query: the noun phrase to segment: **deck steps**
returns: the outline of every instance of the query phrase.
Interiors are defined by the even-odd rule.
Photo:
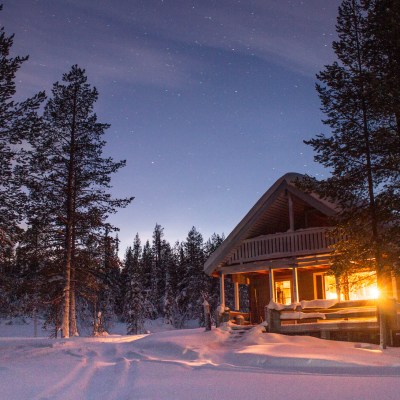
[[[237,342],[243,340],[246,335],[246,333],[250,331],[253,327],[248,325],[242,326],[238,325],[236,326],[230,326],[230,328],[229,332],[231,335],[229,339],[230,342]]]
[[[230,325],[231,331],[247,331],[253,328],[253,325]]]

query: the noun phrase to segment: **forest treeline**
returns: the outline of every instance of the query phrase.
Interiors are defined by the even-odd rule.
[[[116,303],[120,308],[117,314],[122,315],[127,324],[129,333],[142,333],[145,319],[163,318],[164,322],[178,328],[184,327],[188,321],[198,321],[199,325],[204,325],[203,304],[205,300],[210,304],[211,309],[215,311],[218,305],[219,297],[219,280],[206,275],[203,270],[205,260],[210,256],[223,241],[223,236],[214,234],[205,243],[201,234],[193,227],[188,233],[186,240],[171,245],[164,237],[163,229],[160,225],[156,224],[151,242],[147,241],[142,245],[138,234],[134,240],[133,245],[127,249],[123,267],[120,277],[121,282],[120,287],[119,299]],[[233,306],[233,286],[227,281],[227,306]],[[242,297],[246,299],[245,289]],[[245,299],[242,306],[246,306]]]

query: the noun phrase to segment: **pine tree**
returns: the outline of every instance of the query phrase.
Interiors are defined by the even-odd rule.
[[[125,297],[127,292],[128,278],[127,274],[128,270],[125,267],[125,263],[127,251],[128,251],[129,247],[128,248],[125,253],[125,258],[123,262],[122,263],[122,268],[119,275],[119,282],[118,284],[119,288],[118,292],[115,306],[116,310],[116,315],[120,317],[124,323],[125,321],[124,311],[124,307]]]
[[[176,299],[177,299],[179,282],[180,277],[178,269],[179,247],[179,242],[177,242],[172,250],[168,242],[166,243],[164,251],[164,261],[166,274],[165,277],[165,292],[163,297],[164,301],[163,306],[163,316],[166,323],[176,327],[180,325],[180,314],[178,305]]]
[[[141,245],[138,233],[133,244],[133,248],[128,248],[125,259],[124,270],[126,270],[126,291],[124,303],[124,314],[127,325],[127,334],[137,334],[144,333],[144,322],[148,312],[145,294],[143,290],[142,279],[143,278],[140,261],[141,255]]]
[[[164,239],[164,229],[157,223],[153,232],[152,253],[153,257],[153,261],[151,273],[151,282],[152,303],[154,308],[157,312],[157,316],[162,316],[166,281],[166,272],[165,257],[166,243]]]
[[[16,93],[15,77],[18,70],[29,57],[11,57],[10,53],[13,45],[14,35],[7,36],[3,26],[0,30],[0,265],[7,255],[7,251],[15,245],[17,235],[20,231],[18,224],[24,216],[22,212],[25,198],[20,189],[20,185],[14,173],[14,166],[17,159],[17,148],[25,139],[37,129],[40,124],[36,111],[45,97],[44,91],[22,102],[15,102],[13,99]]]
[[[124,161],[115,162],[110,158],[103,158],[102,153],[105,143],[102,137],[109,125],[99,123],[93,109],[99,93],[87,83],[86,72],[75,65],[63,77],[63,83],[54,83],[52,97],[46,104],[43,117],[44,126],[40,134],[32,138],[31,143],[32,149],[26,152],[29,163],[25,180],[30,192],[31,205],[29,218],[40,220],[43,225],[51,227],[55,246],[62,246],[64,255],[63,269],[64,276],[62,334],[65,338],[70,336],[70,321],[74,319],[75,308],[71,301],[74,297],[71,277],[76,273],[74,260],[77,252],[84,253],[84,245],[90,236],[92,241],[96,236],[101,238],[109,227],[106,221],[109,214],[115,212],[118,208],[127,206],[132,199],[113,199],[108,192],[110,185],[111,175],[125,165]]]
[[[388,209],[384,200],[388,194],[388,189],[394,177],[393,170],[387,169],[384,153],[392,155],[399,151],[387,142],[386,119],[382,117],[382,109],[378,104],[379,93],[377,91],[380,67],[375,62],[376,38],[372,32],[369,20],[372,10],[370,2],[359,0],[344,0],[339,8],[337,23],[338,41],[333,42],[333,48],[337,56],[338,60],[317,75],[319,82],[317,89],[326,118],[323,122],[332,129],[332,136],[319,135],[306,143],[312,146],[317,153],[315,160],[331,170],[331,177],[323,181],[308,180],[307,186],[322,196],[338,203],[341,208],[338,218],[337,232],[349,239],[340,243],[337,249],[333,267],[338,273],[343,273],[347,266],[351,265],[346,255],[351,255],[359,268],[369,268],[372,260],[381,293],[385,298],[386,288],[385,282],[391,267],[384,258],[385,251],[391,246],[383,240],[385,228],[393,215],[392,210]],[[384,319],[381,314],[381,346],[385,347]]]
[[[143,275],[143,286],[145,291],[149,293],[151,291],[152,281],[152,274],[153,258],[153,254],[151,246],[149,241],[147,240],[143,248],[141,263],[141,267]]]
[[[210,305],[211,314],[213,318],[214,317],[218,306],[220,301],[219,294],[219,279],[209,277],[208,290],[209,295],[207,299],[206,299]],[[205,259],[208,259],[211,255],[222,243],[224,239],[224,235],[220,236],[220,235],[214,233],[207,241],[205,244]],[[233,290],[226,290],[226,304],[230,304],[230,300],[229,296],[233,298]],[[225,283],[229,285],[228,281]],[[231,295],[228,294],[231,293]]]
[[[153,282],[154,284],[153,275],[154,257],[152,247],[150,244],[149,240],[147,240],[142,250],[141,264],[142,278],[144,294],[147,306],[147,317],[151,319],[156,319],[158,316],[158,312],[154,305],[155,301],[155,296],[152,288]]]
[[[179,292],[179,299],[184,316],[188,319],[198,319],[201,323],[203,318],[202,311],[202,306],[203,302],[208,296],[208,290],[207,283],[209,278],[206,275],[203,270],[205,260],[204,245],[202,236],[194,226],[188,233],[186,240],[183,244],[183,271],[181,271],[183,278],[180,285]]]
[[[110,237],[107,225],[100,249],[100,255],[99,260],[94,271],[88,270],[87,272],[92,273],[97,282],[97,291],[93,293],[96,305],[96,312],[101,314],[102,332],[96,332],[100,333],[108,331],[116,314],[116,306],[119,293],[120,277],[120,270],[122,266],[117,253],[117,245],[116,238]],[[71,290],[71,296],[75,292]],[[71,335],[72,333],[72,326],[71,328]]]
[[[177,293],[175,299],[176,306],[177,310],[174,325],[176,328],[181,329],[184,327],[185,323],[189,318],[189,295],[187,285],[188,287],[187,265],[185,261],[184,246],[184,242],[179,243],[175,251],[176,253],[176,272],[180,280],[177,283]]]

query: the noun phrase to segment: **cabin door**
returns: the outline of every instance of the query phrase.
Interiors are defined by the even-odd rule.
[[[314,298],[317,299],[325,299],[325,280],[324,282],[325,274],[323,273],[315,273],[314,276]]]
[[[254,275],[250,277],[249,292],[250,317],[253,324],[257,324],[263,321],[265,317],[265,308],[268,303],[270,298],[269,289],[268,279],[267,275],[263,275]]]

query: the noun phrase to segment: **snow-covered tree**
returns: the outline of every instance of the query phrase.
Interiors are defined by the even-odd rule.
[[[186,240],[183,244],[183,257],[181,269],[182,277],[179,290],[179,301],[183,312],[187,319],[202,319],[202,305],[205,298],[208,297],[208,281],[209,279],[203,271],[205,259],[204,246],[202,235],[193,227],[188,233]]]
[[[163,298],[164,302],[163,306],[163,316],[166,323],[176,327],[180,325],[180,314],[177,300],[179,281],[178,261],[179,257],[179,243],[176,243],[172,250],[168,242],[166,243],[164,253],[164,259],[166,274],[166,279],[165,292]]]
[[[142,281],[143,277],[142,273],[140,260],[141,256],[141,245],[138,233],[134,239],[133,248],[128,248],[125,259],[124,265],[126,284],[126,290],[124,302],[124,315],[127,326],[127,334],[135,334],[144,333],[144,321],[148,314],[148,310],[145,291],[144,293]]]
[[[151,274],[151,290],[152,302],[153,306],[156,311],[158,316],[162,316],[163,310],[163,306],[165,290],[166,280],[166,269],[165,258],[166,242],[164,239],[164,229],[157,223],[153,232],[152,250],[153,260]]]

